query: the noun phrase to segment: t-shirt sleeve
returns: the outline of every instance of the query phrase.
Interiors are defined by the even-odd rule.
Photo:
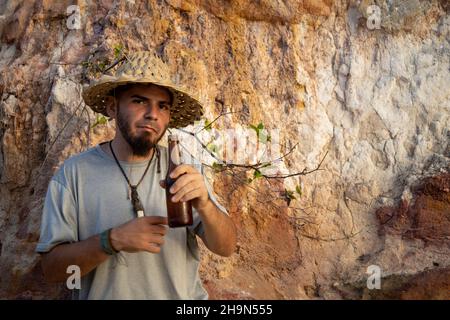
[[[210,199],[220,211],[224,214],[229,215],[228,212],[225,207],[220,204],[214,194],[213,188],[212,187],[208,181],[203,171],[203,169],[199,168],[201,171],[208,193]],[[191,231],[200,236],[203,236],[204,232],[203,224],[202,223],[199,215],[196,209],[193,208],[193,225],[189,227],[190,231]]]
[[[67,188],[60,182],[53,178],[49,184],[44,204],[41,226],[40,238],[36,248],[36,252],[41,253],[49,252],[53,248],[59,244],[77,242],[78,240],[77,215],[73,196]]]

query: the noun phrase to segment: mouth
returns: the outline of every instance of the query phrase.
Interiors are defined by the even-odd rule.
[[[146,131],[152,132],[157,134],[159,132],[156,129],[150,126],[139,126],[138,128],[142,129]]]

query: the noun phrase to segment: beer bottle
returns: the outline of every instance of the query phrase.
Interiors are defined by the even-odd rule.
[[[166,197],[168,224],[171,228],[188,226],[193,224],[192,210],[192,206],[191,201],[187,201],[183,202],[179,201],[174,203],[170,199],[175,195],[170,193],[170,189],[172,185],[176,182],[176,179],[170,178],[170,174],[181,162],[181,152],[177,135],[170,134],[168,138],[168,150],[169,154],[168,159],[168,168],[165,180]]]

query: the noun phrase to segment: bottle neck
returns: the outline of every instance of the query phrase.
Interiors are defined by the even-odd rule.
[[[170,172],[174,170],[177,165],[181,164],[181,156],[178,141],[176,140],[169,140],[168,148],[169,154],[169,162],[168,172]]]

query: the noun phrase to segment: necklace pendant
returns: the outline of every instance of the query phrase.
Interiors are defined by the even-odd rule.
[[[133,209],[133,210],[137,216],[138,217],[143,217],[144,215],[144,208],[140,200],[137,190],[137,186],[131,186],[131,198]]]

